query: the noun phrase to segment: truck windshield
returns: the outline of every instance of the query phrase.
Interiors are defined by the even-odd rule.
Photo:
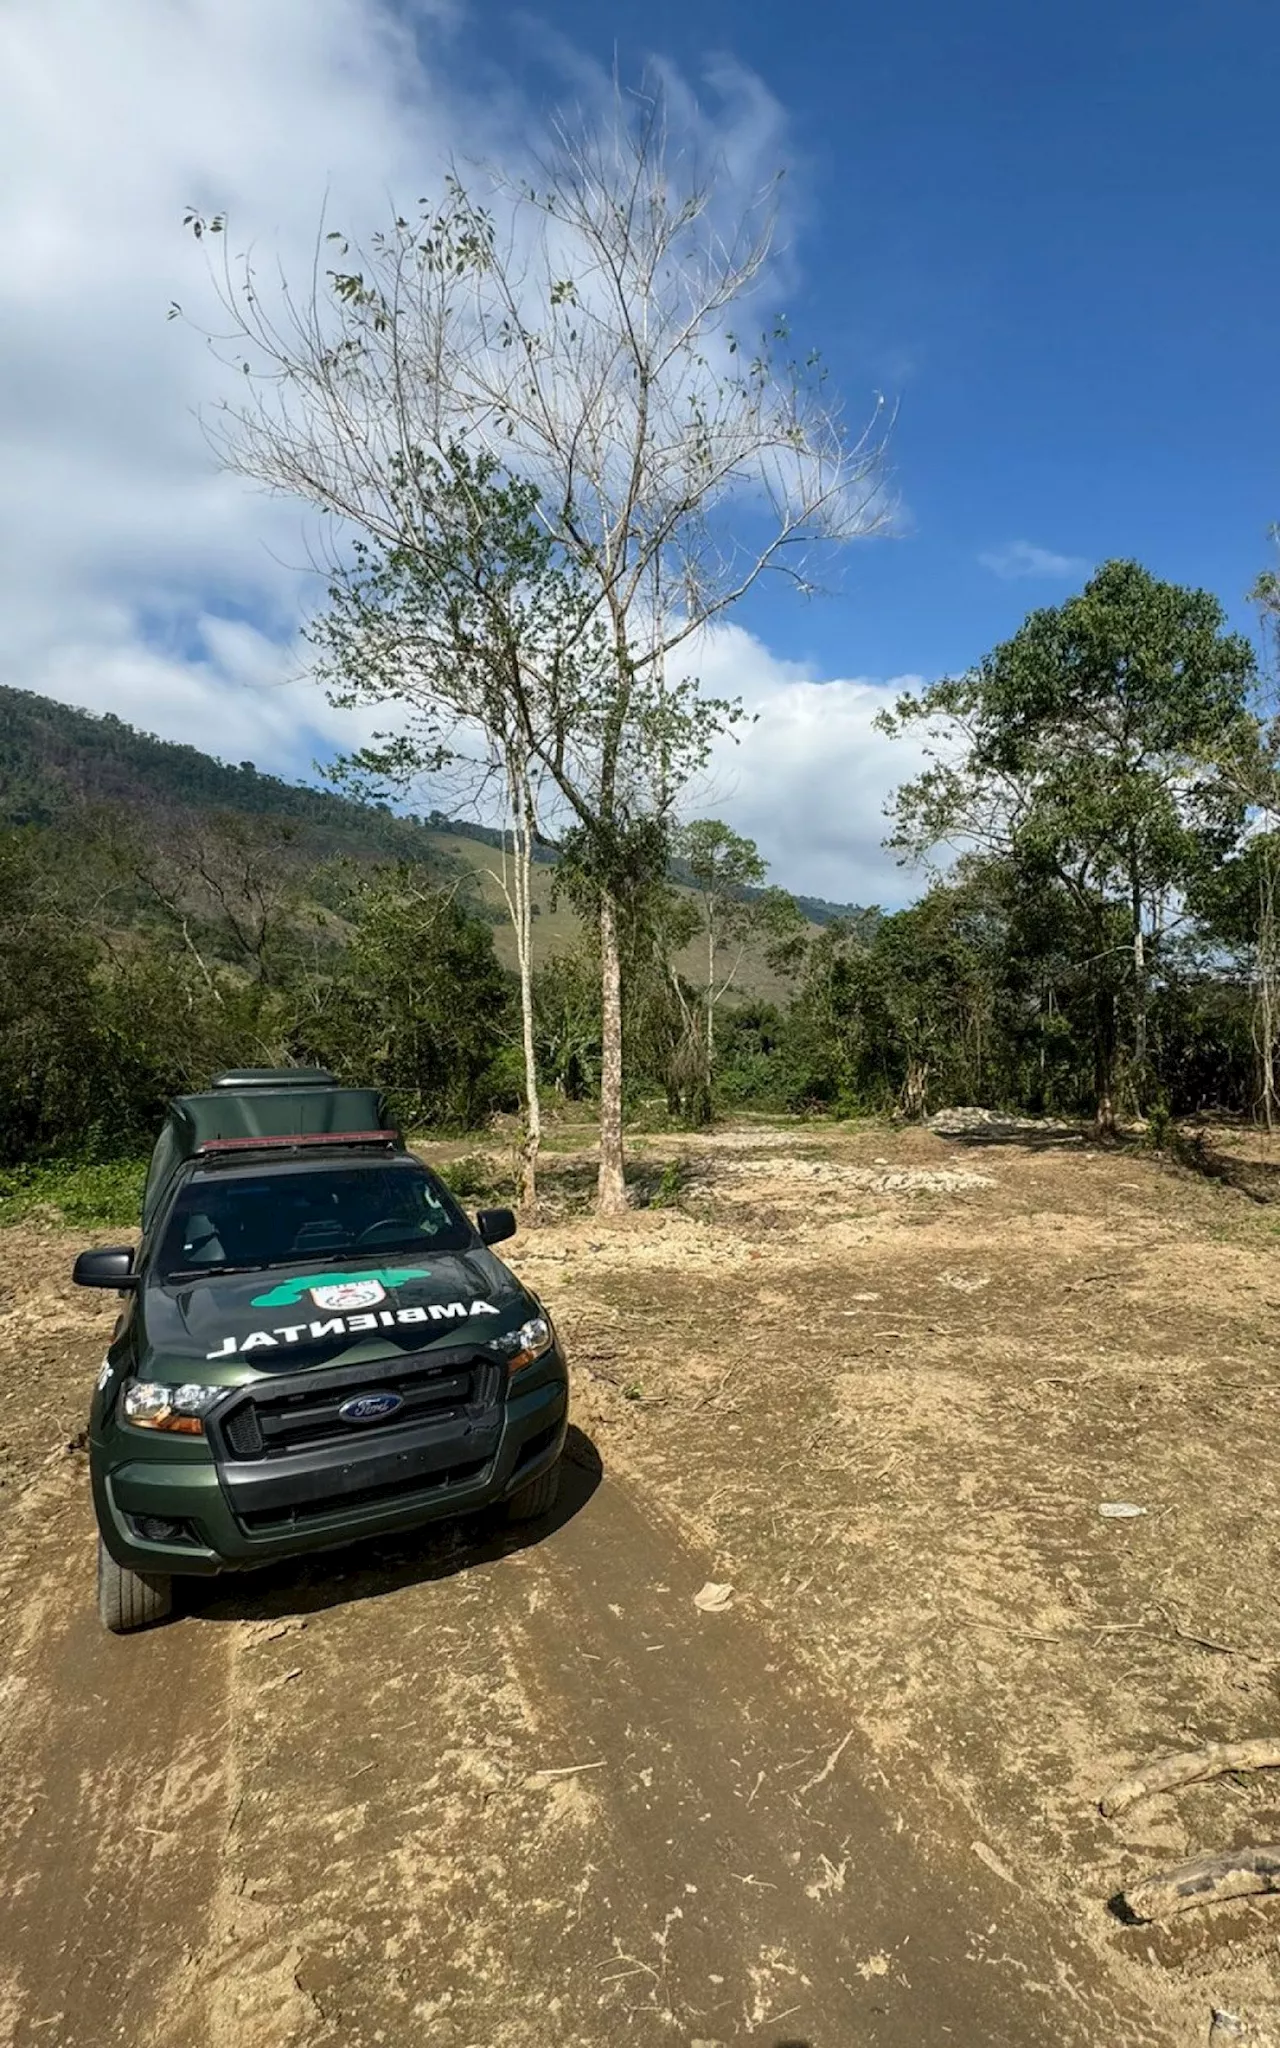
[[[419,1165],[380,1162],[251,1174],[207,1175],[188,1183],[180,1193],[165,1230],[158,1263],[163,1277],[340,1257],[459,1251],[472,1243],[472,1228],[440,1180]]]

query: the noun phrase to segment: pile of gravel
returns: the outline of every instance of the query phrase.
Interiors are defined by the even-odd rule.
[[[993,1186],[990,1176],[964,1168],[936,1169],[879,1164],[863,1167],[825,1161],[775,1160],[756,1161],[732,1159],[716,1163],[713,1179],[722,1181],[726,1178],[766,1176],[775,1183],[786,1182],[808,1186],[818,1184],[872,1192],[897,1193],[951,1192]]]
[[[1080,1137],[1079,1125],[1061,1119],[1028,1117],[971,1106],[957,1106],[939,1110],[925,1120],[925,1128],[939,1135],[953,1137],[978,1136],[994,1140],[1038,1133],[1057,1133],[1074,1138]]]

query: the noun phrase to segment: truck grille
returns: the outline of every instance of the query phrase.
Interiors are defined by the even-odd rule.
[[[287,1384],[263,1382],[249,1388],[218,1413],[216,1427],[229,1460],[270,1460],[337,1445],[352,1447],[365,1440],[385,1441],[407,1427],[452,1420],[496,1402],[500,1369],[489,1359],[450,1360],[414,1358],[305,1377],[292,1375]],[[338,1412],[355,1394],[396,1393],[403,1405],[382,1421],[347,1423]]]
[[[394,1503],[422,1495],[426,1483],[436,1494],[448,1488],[464,1485],[484,1472],[489,1462],[486,1456],[434,1472],[427,1483],[419,1475],[345,1492],[338,1503],[328,1497],[246,1512],[240,1518],[245,1528],[251,1531],[279,1531],[305,1526],[306,1522],[330,1516],[339,1503],[343,1511]]]

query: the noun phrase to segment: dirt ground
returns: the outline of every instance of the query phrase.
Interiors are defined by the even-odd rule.
[[[137,1639],[107,1638],[93,1615],[91,1518],[78,1435],[113,1313],[66,1282],[76,1239],[51,1221],[1,1232],[0,1635],[0,2043],[153,2048],[606,2048],[616,2042],[792,2048],[1185,2047],[1207,2041],[1213,2007],[1275,2015],[1280,1995],[1280,1899],[1208,1906],[1162,1929],[1124,1926],[1107,1905],[1128,1881],[1197,1851],[1280,1839],[1280,1780],[1264,1771],[1153,1798],[1107,1822],[1098,1795],[1129,1766],[1203,1742],[1278,1730],[1276,1240],[1266,1148],[1226,1148],[1241,1169],[1212,1180],[1136,1149],[1102,1153],[1068,1128],[970,1134],[756,1126],[639,1145],[640,1184],[680,1193],[610,1229],[570,1212],[516,1238],[510,1259],[560,1321],[576,1371],[576,1421],[560,1509],[519,1536],[479,1523],[207,1588],[174,1624]],[[552,1196],[583,1174],[570,1154],[552,1165]],[[707,1582],[732,1589],[713,1612],[694,1602]]]

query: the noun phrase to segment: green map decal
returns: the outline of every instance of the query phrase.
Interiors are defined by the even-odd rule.
[[[372,1282],[390,1290],[408,1281],[430,1277],[429,1268],[393,1268],[389,1269],[365,1269],[354,1272],[329,1271],[292,1278],[280,1284],[264,1295],[252,1298],[252,1306],[264,1308],[288,1307],[298,1304],[306,1294],[315,1289],[327,1289]]]

